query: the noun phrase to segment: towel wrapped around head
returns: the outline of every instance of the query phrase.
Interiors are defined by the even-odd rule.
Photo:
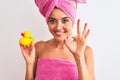
[[[70,17],[73,22],[75,22],[76,14],[76,8],[74,4],[73,5],[73,0],[35,0],[35,3],[39,9],[40,13],[45,17],[47,22],[48,22],[48,19],[51,13],[55,7],[56,7],[62,10],[66,15]],[[82,3],[86,3],[85,0],[74,0],[75,2]]]

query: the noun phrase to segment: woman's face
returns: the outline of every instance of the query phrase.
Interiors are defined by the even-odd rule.
[[[63,40],[71,34],[72,30],[73,23],[70,17],[67,16],[64,12],[57,8],[55,8],[52,12],[50,16],[49,17],[48,22],[48,26],[50,31],[54,37],[54,39],[59,40]]]

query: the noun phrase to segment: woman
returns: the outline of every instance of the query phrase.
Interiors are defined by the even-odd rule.
[[[22,53],[26,62],[26,76],[25,80],[94,80],[94,61],[92,49],[88,46],[86,45],[87,39],[89,35],[90,31],[91,30],[87,29],[87,23],[85,23],[83,31],[81,31],[80,26],[80,20],[78,20],[77,25],[77,32],[78,34],[76,36],[72,35],[72,27],[75,22],[76,11],[76,7],[74,3],[74,2],[77,3],[77,2],[81,3],[85,3],[85,1],[83,0],[74,0],[76,1],[70,0],[35,0],[35,2],[40,11],[40,12],[46,19],[46,21],[48,25],[49,30],[53,36],[53,38],[47,41],[40,41],[35,44],[35,47],[34,44],[30,47],[24,47],[20,45]]]

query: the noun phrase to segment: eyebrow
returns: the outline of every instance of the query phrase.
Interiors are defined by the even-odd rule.
[[[56,18],[50,17],[47,19],[54,19]]]
[[[71,18],[69,17],[63,17],[62,19]]]
[[[55,19],[56,21],[56,18],[50,17],[48,18],[51,19]],[[71,18],[69,17],[63,17],[62,19]]]

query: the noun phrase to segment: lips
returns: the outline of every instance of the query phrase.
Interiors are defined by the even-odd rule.
[[[63,30],[61,31],[54,31],[55,35],[60,36],[61,36],[66,32]]]

